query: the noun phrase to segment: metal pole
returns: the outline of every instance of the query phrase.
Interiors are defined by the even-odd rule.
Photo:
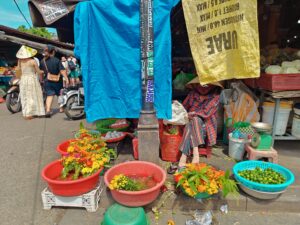
[[[142,91],[142,108],[139,120],[138,129],[138,138],[139,160],[149,161],[159,164],[159,134],[158,129],[159,127],[158,122],[154,108],[154,48],[153,21],[153,0],[140,0],[140,24],[141,46],[141,69]]]
[[[142,94],[143,98],[142,111],[153,111],[154,109],[153,105],[154,101],[154,46],[153,23],[153,0],[140,0],[140,22],[141,44],[141,64],[142,86]]]

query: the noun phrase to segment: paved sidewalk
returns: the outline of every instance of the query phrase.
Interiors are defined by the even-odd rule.
[[[0,104],[0,126],[1,136],[0,149],[2,152],[0,160],[1,169],[0,198],[1,202],[0,225],[80,225],[84,224],[95,225],[99,225],[106,207],[113,203],[112,199],[108,195],[104,195],[100,203],[101,207],[94,213],[88,213],[83,209],[54,208],[48,211],[42,209],[41,192],[46,186],[45,182],[41,180],[40,173],[42,168],[51,161],[59,158],[59,154],[55,150],[58,143],[71,137],[73,132],[77,130],[79,126],[79,121],[71,121],[65,120],[65,114],[56,114],[50,119],[35,119],[31,121],[27,121],[23,120],[21,113],[12,115],[7,110],[4,104]],[[300,214],[287,214],[287,212],[299,212],[300,196],[299,192],[300,184],[299,179],[300,169],[299,162],[300,154],[298,142],[282,142],[277,145],[279,150],[280,158],[280,163],[292,169],[296,175],[296,183],[278,201],[271,203],[265,203],[244,197],[239,206],[235,206],[237,201],[229,201],[229,214],[223,215],[218,212],[219,207],[214,208],[218,211],[215,214],[215,224],[227,225],[231,224],[238,225],[271,224],[278,225],[282,224],[293,225],[299,224]],[[173,218],[177,224],[184,224],[186,219],[190,219],[195,209],[203,209],[202,205],[194,200],[181,196],[174,206],[170,200],[164,208],[163,206],[161,219],[156,222],[153,218],[153,214],[147,209],[149,215],[152,219],[152,224],[166,224],[167,220]],[[228,161],[224,161],[223,152],[215,152],[213,159],[215,163],[227,164]],[[266,211],[275,208],[280,209],[285,209],[283,213],[271,213]]]

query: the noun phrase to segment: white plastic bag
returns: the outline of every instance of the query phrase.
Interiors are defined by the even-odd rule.
[[[186,110],[185,109],[182,104],[177,101],[173,101],[172,106],[172,119],[170,120],[164,120],[164,124],[179,125],[184,125],[188,123],[189,122],[188,118],[188,114]]]
[[[212,212],[210,211],[202,212],[198,210],[197,209],[194,215],[195,220],[194,218],[194,220],[190,220],[186,221],[186,225],[211,225],[212,223],[212,217],[213,219]]]

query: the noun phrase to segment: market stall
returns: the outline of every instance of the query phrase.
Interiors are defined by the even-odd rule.
[[[279,7],[260,2],[257,10],[255,1],[236,2],[232,5],[227,5],[229,1],[221,1],[214,15],[221,17],[226,14],[236,13],[219,21],[210,22],[208,27],[196,27],[197,33],[193,32],[195,15],[211,8],[202,3],[194,7],[195,2],[185,1],[175,7],[171,15],[173,43],[172,50],[173,75],[171,72],[169,24],[165,25],[164,38],[156,32],[152,41],[152,18],[140,22],[148,29],[141,29],[142,43],[139,44],[137,20],[139,14],[137,4],[134,8],[124,5],[113,9],[118,12],[123,10],[134,14],[134,26],[128,26],[132,20],[128,19],[127,14],[122,19],[103,13],[107,7],[98,1],[80,4],[75,13],[75,45],[78,57],[82,58],[85,94],[85,108],[88,121],[102,124],[100,135],[93,137],[92,132],[81,130],[83,136],[70,140],[64,151],[60,167],[56,172],[55,177],[48,177],[47,166],[43,171],[43,178],[47,181],[67,185],[69,175],[77,182],[99,175],[104,167],[111,163],[113,154],[107,147],[110,141],[118,143],[127,133],[118,133],[113,126],[121,122],[116,119],[111,125],[110,118],[126,118],[132,122],[131,130],[132,145],[134,158],[140,161],[117,164],[105,173],[104,182],[111,192],[114,200],[122,205],[112,206],[107,212],[140,210],[141,220],[146,221],[143,209],[139,208],[128,209],[123,206],[137,207],[146,205],[154,201],[165,188],[163,184],[166,178],[166,172],[157,165],[145,161],[157,160],[157,164],[161,163],[158,158],[159,152],[163,161],[172,163],[167,172],[174,177],[175,181],[169,191],[173,193],[175,189],[187,196],[198,200],[220,196],[226,197],[230,193],[237,194],[238,188],[254,198],[266,200],[277,198],[294,182],[294,175],[290,170],[277,164],[278,154],[272,143],[277,139],[296,139],[293,137],[284,135],[289,114],[285,116],[286,125],[282,125],[283,118],[280,117],[281,98],[298,97],[299,55],[295,54],[295,66],[284,66],[285,75],[272,74],[267,67],[273,64],[273,60],[260,63],[263,55],[258,52],[275,40],[272,36],[278,32],[274,27],[274,20],[278,23]],[[223,126],[223,142],[228,145],[228,157],[237,164],[232,169],[235,180],[230,177],[230,170],[225,171],[207,163],[199,162],[199,155],[205,155],[209,161],[218,139],[218,129]],[[81,198],[88,191],[99,193],[98,179],[87,189],[77,193],[60,193],[48,183],[51,195]],[[287,82],[291,81],[291,76],[296,81],[291,83],[296,89],[288,95],[283,92],[275,92],[272,79],[277,79],[290,92]],[[209,33],[208,29],[215,29],[220,33],[226,25],[233,25],[237,30],[217,35]],[[46,25],[60,26],[64,20],[62,15]],[[120,27],[130,27],[122,32],[112,30],[112,23],[125,25]],[[197,17],[203,22],[210,21],[210,12]],[[142,117],[144,127],[138,126],[134,119],[138,118],[141,109]],[[240,23],[245,19],[243,14],[238,14],[241,8],[250,11],[246,12],[248,23]],[[145,10],[142,19],[152,14],[153,6],[149,3],[149,11]],[[166,40],[164,45],[154,45],[157,37]],[[106,213],[104,220],[108,225],[114,218],[110,218],[111,213]],[[256,11],[261,19],[268,14],[268,21],[257,21]],[[270,95],[276,102],[263,100],[264,95]],[[99,42],[95,41],[94,30],[103,40]],[[272,24],[267,33],[257,35],[265,28]],[[238,79],[253,78],[245,82],[250,88]],[[73,16],[73,9],[66,5],[60,7],[70,10]],[[169,5],[168,13],[164,12],[167,19],[171,10]],[[173,88],[173,103],[171,107],[171,92]],[[163,24],[166,20],[161,21],[162,17],[155,20]],[[277,129],[285,130],[278,136]],[[94,12],[91,21],[89,10]],[[274,110],[267,115],[268,107]],[[282,34],[278,40],[288,37]],[[263,40],[260,47],[258,43],[259,39]],[[293,104],[288,103],[290,112]],[[160,120],[158,125],[155,114]],[[162,10],[161,5],[155,10]],[[94,155],[101,151],[101,156]],[[50,166],[57,166],[57,161]],[[241,31],[250,29],[249,33]],[[116,44],[111,46],[112,39]],[[293,54],[299,51],[295,48]],[[65,174],[66,168],[70,174]]]

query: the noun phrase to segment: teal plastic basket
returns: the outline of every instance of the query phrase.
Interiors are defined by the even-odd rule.
[[[249,188],[252,189],[260,191],[269,192],[277,192],[285,190],[287,187],[293,183],[295,178],[294,177],[293,173],[288,169],[284,167],[277,164],[267,162],[252,160],[248,160],[250,161],[245,161],[237,163],[233,168],[233,173],[235,177],[236,180],[244,185]],[[282,184],[263,184],[251,181],[246,179],[242,177],[238,174],[239,171],[248,170],[253,170],[257,167],[264,169],[270,168],[281,174],[285,177],[286,181]]]

